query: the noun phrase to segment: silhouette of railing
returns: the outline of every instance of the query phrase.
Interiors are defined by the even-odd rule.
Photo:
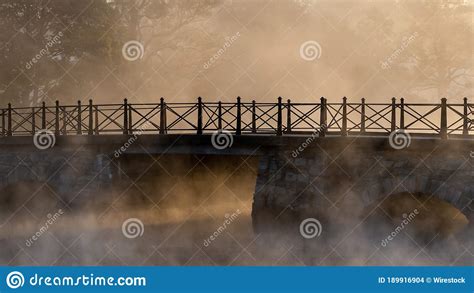
[[[176,133],[194,133],[198,135],[219,130],[231,131],[237,135],[252,134],[285,135],[315,133],[320,136],[331,135],[356,135],[387,134],[400,129],[419,135],[438,136],[444,139],[451,137],[472,138],[474,125],[474,106],[465,97],[462,104],[448,104],[445,98],[438,104],[405,103],[403,97],[399,102],[394,98],[388,103],[367,103],[364,98],[358,103],[348,103],[344,96],[342,103],[328,103],[324,97],[317,103],[294,103],[289,100],[284,102],[281,97],[274,103],[242,102],[239,96],[235,103],[223,102],[204,102],[199,97],[195,103],[166,103],[162,97],[159,103],[150,103],[132,104],[125,99],[123,104],[93,104],[92,100],[85,106],[80,101],[75,105],[61,105],[57,101],[55,106],[28,107],[14,108],[10,103],[6,109],[0,109],[1,125],[1,136],[20,136],[33,135],[40,130],[48,130],[58,135],[89,135],[120,134],[129,135],[147,133],[163,134]]]

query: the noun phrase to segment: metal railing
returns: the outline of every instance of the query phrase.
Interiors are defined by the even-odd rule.
[[[276,103],[242,102],[239,96],[235,102],[204,102],[199,97],[195,103],[166,103],[162,97],[159,103],[143,103],[139,104],[129,103],[126,98],[122,104],[94,104],[91,99],[86,106],[79,101],[76,105],[60,105],[58,101],[54,106],[27,107],[15,108],[9,103],[7,108],[0,109],[1,136],[24,136],[33,135],[40,130],[48,130],[58,135],[94,135],[117,134],[131,135],[141,133],[167,134],[172,133],[194,133],[198,135],[219,130],[233,131],[236,135],[249,134],[287,135],[296,134],[316,133],[320,136],[330,135],[363,135],[368,134],[387,135],[396,130],[403,129],[413,134],[436,136],[445,139],[451,137],[472,138],[474,131],[474,104],[468,103],[468,99],[464,98],[462,103],[448,103],[444,97],[439,104],[406,103],[402,97],[399,102],[394,98],[388,103],[367,103],[364,98],[358,103],[348,103],[345,96],[341,103],[328,103],[324,97],[317,103],[295,103],[288,100],[284,102],[280,96]]]

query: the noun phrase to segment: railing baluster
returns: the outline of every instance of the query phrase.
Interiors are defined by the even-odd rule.
[[[252,133],[256,133],[256,102],[254,99],[252,102]]]
[[[197,116],[197,133],[198,135],[202,135],[203,133],[202,114],[202,101],[201,97],[198,97],[197,110],[198,111]]]
[[[391,132],[395,131],[396,129],[396,99],[394,96],[392,99],[391,120]]]
[[[59,122],[59,110],[60,112],[59,106],[59,102],[60,101],[56,100],[55,105],[55,135],[58,136],[60,135]]]
[[[124,121],[123,122],[123,133],[124,135],[128,135],[128,101],[125,97],[123,107],[124,109],[123,116]]]
[[[321,110],[320,117],[320,132],[319,136],[321,137],[325,137],[327,129],[327,114],[326,99],[323,97],[321,97],[320,112]]]
[[[341,135],[343,136],[347,136],[347,98],[345,97],[343,97],[342,114],[342,124]]]
[[[287,124],[286,131],[289,135],[290,134],[292,130],[291,123],[291,101],[289,98],[287,101]]]
[[[281,136],[282,134],[282,97],[278,97],[278,102],[277,106],[278,110],[277,115],[277,133],[276,131],[277,136]]]
[[[447,131],[448,133],[447,126],[447,100],[446,98],[442,98],[441,101],[441,116],[440,133],[441,139],[447,139]]]
[[[237,97],[237,104],[236,123],[236,135],[241,135],[241,98],[239,97]]]
[[[77,135],[82,135],[82,109],[81,102],[79,99],[77,109],[78,112],[77,117]]]
[[[88,135],[93,135],[93,103],[92,99],[89,99],[89,120],[88,131]]]
[[[400,103],[400,129],[405,129],[404,114],[405,114],[404,107],[404,98],[401,98]]]
[[[166,115],[166,105],[163,97],[161,97],[160,102],[160,129],[159,133],[161,134],[165,134],[167,133],[166,126],[167,128]]]
[[[463,121],[463,136],[468,136],[469,134],[468,127],[469,123],[468,114],[468,101],[467,97],[464,97],[464,102]]]

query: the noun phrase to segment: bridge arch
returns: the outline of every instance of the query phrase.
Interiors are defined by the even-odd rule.
[[[403,177],[379,178],[374,178],[368,186],[359,190],[361,198],[365,206],[368,206],[381,201],[390,196],[403,193],[407,193],[415,196],[421,194],[427,195],[449,203],[467,216],[470,215],[469,211],[472,206],[474,195],[471,186],[464,186],[457,184],[456,180],[448,181],[441,181],[436,177],[413,175],[414,176]]]

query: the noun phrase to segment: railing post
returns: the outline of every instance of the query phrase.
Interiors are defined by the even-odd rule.
[[[63,119],[62,132],[63,135],[67,135],[67,115],[66,108],[64,105],[62,108]]]
[[[202,115],[202,101],[201,97],[198,97],[197,110],[198,111],[197,116],[198,114],[197,121],[197,134],[200,135],[203,133]]]
[[[404,114],[405,114],[404,107],[404,98],[401,98],[400,103],[400,129],[405,129]]]
[[[32,131],[31,129],[32,133],[30,134],[34,135],[36,132],[36,120],[35,122],[36,111],[35,107],[32,107],[32,122],[31,120],[32,126]]]
[[[441,101],[441,118],[440,133],[441,139],[447,139],[447,135],[448,131],[447,126],[447,100],[446,98],[442,98]]]
[[[5,116],[5,109],[2,109],[2,132],[1,132],[3,137],[4,135],[5,137],[6,132],[5,121],[6,123]]]
[[[218,103],[218,129],[221,130],[222,128],[222,104],[220,100]]]
[[[365,122],[366,118],[365,109],[365,98],[362,98],[361,101],[361,122],[360,131],[361,133],[365,133],[366,129]]]
[[[396,101],[395,97],[392,98],[391,121],[391,132],[395,131],[396,129]]]
[[[287,101],[287,124],[286,131],[287,133],[291,133],[292,129],[291,124],[291,101],[289,98]]]
[[[77,120],[77,133],[78,135],[82,135],[82,111],[81,102],[79,99],[77,109],[78,109]]]
[[[133,121],[132,116],[133,108],[131,104],[128,104],[128,134],[133,134]],[[143,132],[143,129],[142,130]]]
[[[7,136],[12,136],[12,110],[11,103],[8,104],[7,117]]]
[[[321,97],[320,104],[321,102],[320,107],[321,112],[320,115],[320,132],[319,136],[321,137],[325,137],[327,129],[327,116],[326,99],[323,97]]]
[[[46,105],[44,101],[42,103],[42,129],[45,130],[47,128],[46,123]]]
[[[241,135],[241,98],[239,97],[237,97],[237,106],[236,123],[236,135]]]
[[[58,136],[60,135],[59,122],[59,110],[60,112],[59,106],[59,102],[60,101],[56,100],[55,105],[55,135]]]
[[[464,136],[468,136],[469,134],[468,127],[469,123],[468,114],[468,101],[467,97],[464,97],[464,106],[463,117],[464,115],[463,124],[463,134]]]
[[[343,97],[342,112],[342,124],[341,135],[343,136],[347,136],[347,98],[345,97]]]
[[[124,108],[124,114],[123,112],[124,117],[123,126],[123,133],[124,135],[128,135],[128,105],[128,101],[125,97],[123,106]]]
[[[88,135],[93,135],[93,127],[94,129],[93,122],[93,103],[92,99],[89,99],[89,120],[88,131]]]
[[[99,110],[97,104],[95,107],[94,105],[95,111],[94,110],[95,114],[95,118],[94,116],[95,122],[95,127],[94,131],[95,135],[99,135],[99,120],[98,116]]]
[[[282,97],[278,97],[278,102],[277,106],[278,110],[277,117],[277,136],[281,136],[282,134]]]
[[[165,134],[167,133],[166,129],[167,125],[166,118],[166,105],[163,97],[161,97],[160,102],[160,129],[159,133],[161,134]]]
[[[256,133],[256,102],[254,99],[252,102],[252,133]]]

